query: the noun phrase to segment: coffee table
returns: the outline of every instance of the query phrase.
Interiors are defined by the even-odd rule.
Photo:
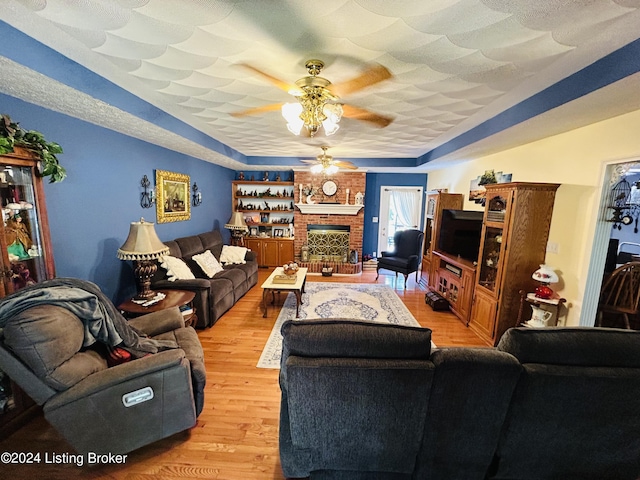
[[[267,297],[270,291],[272,295],[272,304],[275,304],[275,293],[282,291],[293,292],[296,297],[296,318],[299,318],[299,307],[302,302],[302,295],[306,281],[307,268],[299,268],[296,277],[296,282],[291,284],[287,283],[274,283],[274,277],[277,275],[284,275],[283,267],[277,267],[265,281],[261,287],[263,289],[262,304],[264,314],[263,317],[267,317]]]

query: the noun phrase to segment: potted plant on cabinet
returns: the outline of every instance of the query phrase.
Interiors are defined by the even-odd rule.
[[[61,146],[54,142],[50,142],[46,141],[42,133],[32,130],[26,131],[21,128],[18,123],[12,122],[9,116],[3,114],[0,118],[0,155],[2,155],[13,152],[15,146],[22,147],[32,152],[39,158],[42,163],[39,172],[42,176],[48,176],[50,183],[61,182],[66,176],[66,170],[60,164],[56,156],[58,154],[63,153]]]

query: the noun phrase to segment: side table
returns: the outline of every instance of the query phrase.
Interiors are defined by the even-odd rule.
[[[530,321],[523,321],[523,308],[526,303],[537,307],[546,306],[545,310],[549,311],[553,314],[550,319],[555,319],[557,325],[559,315],[563,304],[566,303],[566,299],[560,297],[556,294],[550,299],[543,299],[535,296],[535,293],[528,293],[523,290],[519,290],[520,298],[520,306],[516,325],[520,325],[535,328],[541,328],[539,327],[535,327],[528,322]]]
[[[134,302],[130,299],[122,303],[118,307],[125,317],[132,318],[146,314],[174,307],[190,306],[195,297],[195,292],[180,290],[160,290],[158,291],[166,295],[164,299],[150,306],[146,307]],[[196,324],[197,320],[195,309],[192,309],[192,311],[184,316],[185,326],[191,326]]]

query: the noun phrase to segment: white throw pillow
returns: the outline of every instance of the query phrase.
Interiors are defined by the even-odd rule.
[[[211,278],[217,273],[223,270],[222,266],[215,257],[209,249],[201,254],[195,255],[191,257],[200,267],[207,276]]]
[[[195,277],[191,271],[188,266],[182,259],[166,255],[162,257],[161,266],[166,269],[169,281],[173,281],[187,279],[195,279]]]
[[[248,249],[244,247],[223,245],[221,254],[220,259],[220,263],[225,264],[242,264],[246,263],[245,258],[246,253]]]

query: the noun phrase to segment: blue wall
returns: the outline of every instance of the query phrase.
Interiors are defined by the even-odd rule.
[[[422,215],[420,221],[421,226],[424,222],[424,216],[427,180],[427,174],[405,174],[383,173],[366,173],[366,192],[364,214],[363,255],[370,254],[377,250],[378,226],[379,224],[372,221],[373,217],[378,217],[380,208],[380,194],[381,186],[412,186],[423,187],[423,196]]]
[[[203,204],[198,207],[192,207],[191,220],[155,225],[160,240],[169,240],[218,228],[228,239],[228,233],[223,227],[231,214],[231,182],[235,175],[234,171],[153,145],[22,101],[5,95],[0,95],[0,113],[8,114],[24,128],[41,131],[47,140],[59,143],[65,151],[59,158],[69,175],[62,183],[46,184],[45,190],[57,276],[87,279],[98,284],[106,294],[117,302],[131,295],[135,290],[131,262],[120,261],[115,254],[127,237],[130,223],[143,217],[148,221],[156,221],[155,208],[144,209],[140,206],[141,180],[144,174],[155,184],[155,169],[162,169],[189,175],[191,183],[196,182],[203,196]]]

